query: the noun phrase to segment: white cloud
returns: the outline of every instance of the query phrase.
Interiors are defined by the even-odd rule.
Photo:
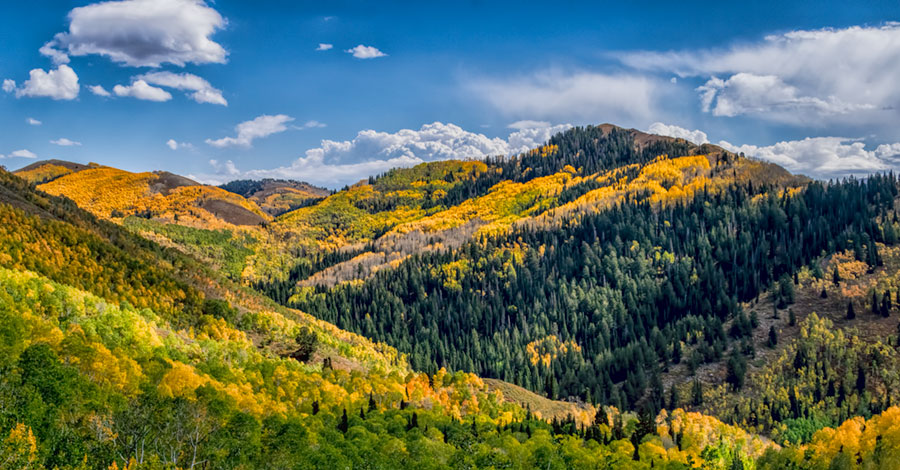
[[[9,93],[13,92],[16,88],[16,83],[14,80],[8,79],[4,79],[2,86],[3,91]]]
[[[547,142],[553,135],[566,131],[573,126],[569,124],[559,124],[561,125],[539,127],[537,126],[520,129],[519,131],[511,133],[507,139],[509,148],[507,153],[511,155],[520,153],[540,146]]]
[[[344,51],[351,54],[356,58],[361,59],[369,59],[383,57],[388,55],[378,49],[371,46],[366,46],[361,44],[353,48]]]
[[[325,51],[330,50],[334,47],[333,46],[332,44],[324,43],[319,43],[316,49],[314,50],[319,51]]]
[[[169,139],[166,143],[166,146],[172,150],[185,149],[193,149],[193,144],[186,142],[179,142],[173,139]]]
[[[169,100],[173,97],[170,93],[160,88],[149,85],[145,80],[136,80],[130,86],[117,85],[112,89],[116,96],[123,97],[131,97],[143,100],[159,102],[164,102]]]
[[[697,89],[701,94],[702,109],[716,116],[726,116],[730,117],[746,114],[766,114],[771,118],[779,118],[788,121],[795,119],[807,112],[815,112],[821,115],[842,114],[857,110],[875,109],[874,105],[845,103],[833,96],[823,99],[810,96],[801,96],[797,88],[787,84],[776,75],[756,75],[742,72],[723,80],[713,77]]]
[[[237,169],[235,165],[231,160],[221,163],[214,159],[209,160],[209,164],[216,170],[217,174],[223,175],[234,176],[241,174],[241,172]]]
[[[683,77],[706,77],[709,81],[699,89],[704,109],[720,116],[750,114],[765,119],[808,124],[813,119],[824,122],[858,122],[862,116],[874,122],[884,117],[876,110],[895,106],[900,100],[900,87],[896,87],[896,77],[900,76],[900,23],[890,23],[877,27],[853,27],[838,29],[803,30],[768,36],[761,41],[745,43],[722,49],[657,53],[651,52],[625,54],[620,58],[625,64],[643,70],[673,72]]]
[[[507,128],[514,129],[529,129],[534,128],[547,127],[551,126],[550,122],[545,121],[525,120],[519,120],[508,125]]]
[[[567,120],[574,119],[595,122],[615,122],[620,124],[646,122],[654,117],[658,118],[658,106],[662,93],[659,81],[646,76],[627,74],[611,75],[587,72],[566,73],[560,72],[545,72],[533,75],[509,79],[481,79],[470,82],[468,86],[476,95],[504,114],[514,118],[525,117],[544,120]]]
[[[888,160],[895,163],[900,163],[900,143],[894,143],[892,144],[883,144],[878,146],[875,151],[875,155],[876,157],[884,160]]]
[[[264,137],[287,130],[286,123],[293,121],[295,119],[286,115],[262,115],[252,120],[240,123],[235,128],[237,135],[236,137],[226,137],[214,140],[207,138],[206,143],[212,146],[221,148],[231,146],[251,147],[253,140]]]
[[[36,159],[38,155],[26,149],[21,150],[17,150],[12,152],[8,155],[0,155],[0,158],[17,158]]]
[[[700,145],[700,144],[709,143],[707,135],[705,132],[698,130],[691,130],[674,125],[669,125],[659,122],[655,122],[649,126],[648,131],[649,133],[659,135],[685,139],[692,143]]]
[[[27,117],[25,121],[30,125],[34,126],[38,126],[42,125],[42,122],[39,120],[35,119],[31,117]]]
[[[73,100],[78,96],[80,88],[77,74],[68,66],[63,64],[54,70],[45,71],[41,69],[34,69],[29,72],[30,78],[23,83],[22,87],[15,89],[17,97],[27,96],[28,97],[47,97],[57,100]],[[6,80],[4,83],[4,90],[8,89]],[[11,83],[14,89],[15,83],[11,81],[7,81]]]
[[[181,90],[187,90],[195,92],[188,95],[190,98],[199,103],[219,104],[225,106],[228,104],[221,91],[211,86],[209,82],[198,76],[188,73],[177,74],[166,71],[164,72],[154,72],[141,75],[135,78],[141,80],[149,84]]]
[[[226,22],[216,10],[210,7],[202,0],[124,0],[101,2],[73,9],[69,13],[69,31],[58,34],[40,50],[59,63],[65,54],[79,56],[98,54],[125,65],[157,67],[165,63],[183,66],[187,63],[225,63],[227,54],[223,47],[210,39],[211,35],[225,26]]]
[[[83,145],[79,142],[70,140],[70,139],[65,138],[61,138],[56,140],[51,140],[50,143],[61,146],[80,146]]]
[[[356,182],[370,175],[381,173],[392,168],[412,166],[423,162],[450,159],[478,159],[490,156],[514,154],[541,145],[553,134],[571,128],[568,124],[538,128],[524,129],[511,133],[507,139],[491,138],[481,134],[466,131],[456,125],[436,122],[422,126],[419,130],[404,129],[391,133],[368,130],[360,131],[353,140],[343,141],[322,140],[320,147],[307,150],[304,156],[294,161],[291,165],[279,168],[238,171],[230,161],[225,164],[212,163],[217,175],[200,176],[204,180],[210,182],[221,182],[239,175],[244,178],[292,178],[330,187],[335,187]]]
[[[303,128],[323,128],[327,127],[327,125],[318,121],[314,120],[311,120],[304,123]]]
[[[47,43],[39,49],[39,53],[50,58],[55,65],[68,64],[70,60],[69,56],[65,53],[53,47],[52,43]]]
[[[862,175],[886,170],[892,167],[884,160],[897,158],[900,153],[900,144],[882,145],[873,151],[867,150],[865,144],[857,140],[841,137],[814,137],[795,141],[784,141],[768,146],[742,145],[738,146],[725,141],[719,142],[719,146],[736,153],[742,152],[747,155],[776,163],[793,172],[820,178],[842,177],[853,174]]]
[[[108,97],[112,95],[105,89],[105,88],[100,85],[94,85],[89,87],[89,90],[95,95],[103,97]]]

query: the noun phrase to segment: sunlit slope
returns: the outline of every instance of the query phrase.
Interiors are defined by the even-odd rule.
[[[403,366],[401,359],[389,348],[374,344],[357,335],[345,332],[299,312],[280,307],[261,295],[231,283],[222,276],[194,259],[130,233],[118,225],[98,219],[66,199],[46,195],[32,189],[28,183],[4,171],[0,176],[0,266],[16,271],[27,271],[61,284],[89,292],[114,304],[126,303],[139,309],[146,308],[183,329],[195,326],[217,310],[209,299],[221,299],[232,305],[234,312],[232,321],[239,323],[246,334],[263,344],[276,349],[292,342],[301,327],[312,328],[326,347],[364,367],[377,366],[384,369]]]
[[[204,228],[219,228],[235,226],[256,226],[270,220],[270,216],[264,212],[254,203],[240,196],[215,187],[201,185],[189,179],[166,172],[133,173],[109,167],[93,166],[86,169],[62,175],[46,183],[39,185],[39,189],[51,194],[68,197],[73,200],[81,207],[100,217],[116,219],[132,215]]]
[[[220,185],[221,188],[242,196],[254,202],[263,210],[273,216],[279,215],[314,203],[331,194],[331,191],[301,182],[286,180],[265,179],[261,180],[239,180]]]
[[[16,175],[31,183],[42,184],[65,175],[98,166],[94,164],[83,165],[76,163],[54,159],[36,162],[15,171]]]
[[[431,375],[413,372],[393,348],[377,344],[296,311],[278,307],[251,291],[235,286],[196,260],[148,241],[77,207],[69,200],[37,192],[25,181],[2,171],[0,181],[0,291],[0,399],[4,405],[0,454],[9,468],[50,469],[116,468],[143,469],[186,467],[208,461],[213,468],[313,468],[335,464],[357,468],[378,461],[381,468],[454,468],[461,462],[472,468],[491,468],[498,455],[507,455],[508,468],[530,468],[540,460],[637,463],[642,467],[705,461],[708,448],[727,440],[730,460],[750,462],[771,446],[758,437],[699,414],[674,410],[661,428],[651,427],[653,417],[584,405],[578,407],[541,400],[541,405],[572,411],[563,414],[518,406],[529,401],[511,392],[509,397],[472,374],[438,371]],[[676,451],[659,453],[676,433],[684,440]]]
[[[318,204],[283,215],[272,224],[271,244],[263,244],[259,255],[250,257],[245,275],[249,280],[284,279],[298,282],[301,286],[328,285],[366,278],[380,270],[390,268],[412,254],[441,249],[451,249],[480,236],[496,234],[521,225],[541,230],[582,214],[602,210],[628,200],[645,200],[653,204],[675,203],[689,199],[698,191],[716,191],[738,180],[792,188],[809,180],[792,175],[779,166],[739,157],[713,145],[696,146],[685,141],[604,125],[574,130],[554,137],[547,145],[513,158],[473,162],[449,161],[422,164],[414,168],[395,170],[330,196]],[[327,252],[329,259],[310,259]]]

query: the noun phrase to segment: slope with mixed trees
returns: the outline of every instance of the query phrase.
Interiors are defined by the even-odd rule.
[[[392,347],[377,344],[296,311],[286,309],[236,285],[193,258],[150,241],[78,208],[72,201],[34,190],[30,183],[0,171],[0,351],[0,463],[4,468],[29,469],[319,468],[329,466],[364,468],[589,468],[603,463],[638,469],[705,461],[750,462],[761,455],[769,445],[744,431],[700,415],[677,411],[662,417],[667,426],[680,426],[675,435],[659,429],[653,416],[622,413],[613,408],[572,410],[572,416],[550,421],[507,398],[472,374],[440,370],[432,374],[414,373]],[[725,456],[710,457],[710,448],[726,450]]]
[[[221,188],[244,197],[254,202],[262,209],[273,217],[313,204],[331,194],[329,190],[311,185],[307,183],[289,180],[264,179],[260,180],[237,180],[218,186]]]
[[[899,186],[892,174],[825,184],[794,176],[778,167],[709,147],[606,125],[568,130],[536,150],[510,158],[439,162],[389,172],[268,219],[295,200],[293,182],[234,183],[222,191],[163,173],[133,174],[95,165],[37,164],[0,180],[0,468],[345,468],[888,468],[899,453],[896,307],[899,292],[896,201]],[[203,207],[204,197],[256,209],[267,225],[234,224]],[[197,199],[177,193],[182,183],[203,194]],[[89,198],[86,189],[121,182]]]
[[[500,378],[551,397],[615,405],[630,409],[700,405],[716,383],[727,382],[707,410],[730,420],[782,440],[807,440],[818,429],[857,415],[867,417],[890,406],[897,388],[891,345],[895,334],[896,320],[863,323],[873,340],[859,345],[852,331],[831,340],[831,347],[854,352],[833,372],[796,376],[804,362],[755,360],[756,351],[778,344],[779,329],[763,319],[753,301],[773,288],[781,305],[795,279],[820,286],[833,270],[828,260],[847,259],[877,268],[896,241],[897,180],[891,175],[823,184],[789,176],[779,168],[724,153],[705,161],[696,157],[620,159],[611,141],[600,152],[631,177],[588,189],[538,214],[516,219],[509,229],[476,232],[476,240],[406,257],[362,281],[303,286],[290,298],[282,286],[269,291],[274,297],[342,326],[408,351],[413,367],[428,371],[448,367]],[[856,308],[886,312],[889,318],[893,303],[889,288],[854,287]],[[556,136],[549,145],[566,138],[573,155],[587,154],[579,145],[598,147],[599,137],[583,137],[592,130]],[[511,182],[487,184],[489,194],[504,185],[541,179],[554,169],[520,172],[504,168]],[[820,327],[813,312],[798,308],[791,326],[798,337]],[[777,380],[753,394],[741,389],[748,379],[756,383],[768,374]],[[422,227],[444,216],[441,212],[412,223]],[[781,343],[803,349],[802,341],[794,344],[789,333]]]

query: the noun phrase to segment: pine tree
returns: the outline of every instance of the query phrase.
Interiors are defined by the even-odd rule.
[[[856,315],[854,310],[853,303],[851,300],[848,304],[847,312],[846,317],[848,319],[855,319]]]
[[[338,425],[337,429],[343,433],[344,433],[348,432],[349,424],[346,407],[345,409],[344,407],[342,417]]]
[[[726,382],[730,384],[734,390],[739,390],[743,387],[746,370],[746,360],[737,349],[732,349],[732,352],[727,364],[726,371]]]
[[[777,333],[775,329],[774,325],[771,325],[769,331],[767,344],[769,348],[774,348],[777,344]]]
[[[856,384],[857,391],[861,393],[865,391],[866,385],[866,373],[864,368],[861,365],[858,369]]]
[[[796,324],[796,316],[793,310],[794,309],[789,309],[789,326],[795,326]]]
[[[691,393],[691,402],[692,406],[697,407],[702,406],[703,402],[703,387],[701,382],[697,379],[695,379],[692,384]]]
[[[832,280],[835,285],[839,285],[841,278],[837,268],[837,266],[835,266],[833,270]]]
[[[678,388],[673,384],[670,388],[669,397],[669,402],[668,407],[671,411],[679,407],[680,399]]]

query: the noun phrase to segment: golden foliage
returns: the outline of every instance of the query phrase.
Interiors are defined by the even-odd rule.
[[[17,176],[24,179],[30,183],[43,183],[47,181],[55,179],[73,172],[74,171],[64,166],[50,163],[28,170],[14,172]]]
[[[38,468],[38,455],[37,442],[32,432],[31,428],[22,423],[17,423],[6,438],[0,444],[0,470],[29,470]]]
[[[544,367],[549,367],[551,362],[561,355],[564,355],[570,352],[581,352],[581,347],[573,341],[561,341],[554,335],[549,335],[541,339],[533,341],[526,345],[526,352],[532,364],[542,363]]]
[[[246,211],[263,221],[271,219],[255,203],[237,195],[216,187],[195,184],[186,179],[163,173],[133,173],[109,167],[94,167],[75,173],[71,173],[39,186],[38,189],[54,195],[67,197],[73,200],[82,208],[104,218],[119,218],[131,215],[142,215],[186,225],[212,229],[234,226],[202,206],[208,201],[217,201],[235,206]]]

